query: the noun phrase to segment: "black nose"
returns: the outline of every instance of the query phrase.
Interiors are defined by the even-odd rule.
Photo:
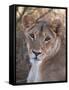
[[[37,57],[40,53],[41,55],[41,52],[32,51]]]

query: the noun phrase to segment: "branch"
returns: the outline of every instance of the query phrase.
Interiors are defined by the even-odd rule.
[[[17,19],[16,23],[18,23],[19,22],[26,11],[27,9],[27,7],[25,7],[19,19]]]
[[[36,22],[47,14],[51,12],[52,10],[53,9],[49,9],[48,12],[46,12],[38,18],[37,17]]]

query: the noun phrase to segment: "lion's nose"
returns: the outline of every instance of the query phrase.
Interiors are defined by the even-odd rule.
[[[41,52],[32,51],[37,57],[40,53],[41,55]]]

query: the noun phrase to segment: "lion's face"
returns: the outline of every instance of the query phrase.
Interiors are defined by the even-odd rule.
[[[46,59],[51,56],[52,56],[52,53],[54,55],[58,50],[59,45],[60,47],[59,43],[60,41],[58,37],[57,39],[56,33],[51,30],[50,27],[47,22],[39,21],[41,22],[39,22],[34,26],[35,27],[29,30],[25,33],[27,41],[27,45],[28,51],[30,58],[30,59],[34,59],[36,61],[40,61],[46,58]]]

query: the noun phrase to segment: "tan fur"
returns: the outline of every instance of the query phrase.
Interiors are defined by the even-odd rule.
[[[27,40],[27,45],[28,51],[30,58],[30,60],[34,60],[35,61],[30,61],[35,68],[36,68],[36,64],[38,68],[39,66],[39,71],[37,72],[41,73],[39,74],[40,80],[36,79],[35,80],[33,79],[35,76],[34,77],[32,76],[33,74],[31,76],[31,78],[30,75],[30,72],[28,76],[29,76],[27,79],[29,79],[29,78],[30,77],[30,78],[31,79],[27,81],[30,82],[35,82],[50,81],[54,81],[65,80],[65,60],[63,58],[59,57],[59,59],[58,61],[57,59],[58,57],[56,57],[60,55],[57,54],[61,52],[60,56],[62,53],[61,51],[60,51],[62,43],[62,38],[64,34],[63,33],[63,28],[62,24],[60,20],[57,19],[53,21],[52,24],[53,25],[48,25],[50,24],[45,21],[40,21],[37,23],[36,23],[35,27],[28,31],[27,32],[25,31],[26,38]],[[34,56],[32,51],[39,52],[41,52],[41,54],[37,57],[39,61],[36,62],[34,59]],[[63,49],[63,54],[64,52],[65,54],[64,48],[61,49]],[[51,29],[55,28],[55,30],[54,31]],[[36,75],[36,71],[38,71],[36,69],[35,74]],[[49,40],[44,40],[47,39]],[[32,38],[33,37],[35,38]],[[62,61],[63,60],[63,63]],[[54,69],[55,68],[57,69]],[[57,71],[54,71],[55,70]],[[61,76],[58,76],[59,75]]]

